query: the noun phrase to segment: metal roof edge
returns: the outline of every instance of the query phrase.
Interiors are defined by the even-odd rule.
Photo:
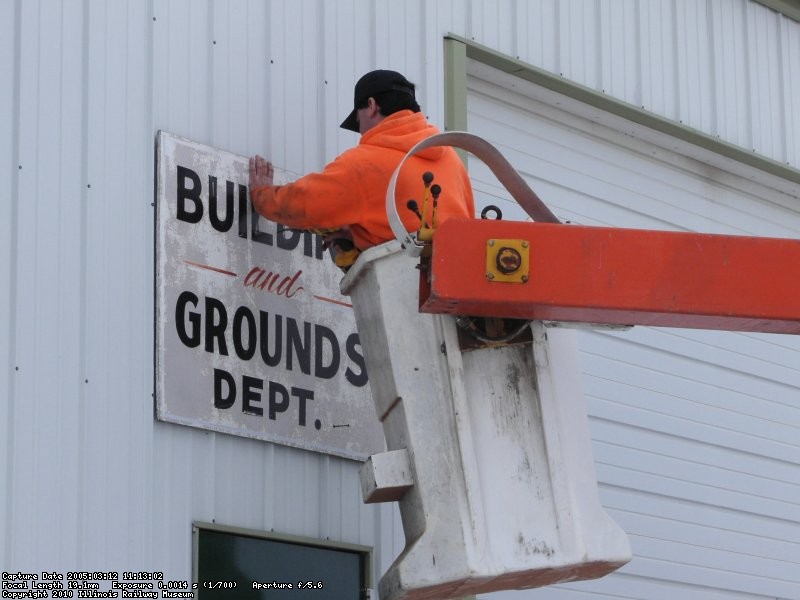
[[[800,22],[800,0],[753,0],[789,18]]]

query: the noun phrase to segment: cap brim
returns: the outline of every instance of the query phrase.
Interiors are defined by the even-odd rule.
[[[344,129],[359,133],[359,126],[357,116],[357,111],[355,108],[341,124],[340,127]]]

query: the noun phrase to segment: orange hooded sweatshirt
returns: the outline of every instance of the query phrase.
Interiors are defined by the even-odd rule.
[[[339,156],[319,173],[312,173],[283,186],[258,186],[250,191],[254,208],[267,218],[290,227],[306,229],[336,229],[349,226],[356,246],[361,250],[394,239],[386,214],[385,197],[392,174],[403,157],[416,143],[439,132],[437,128],[429,124],[423,114],[404,110],[389,116],[361,136],[358,145]],[[442,188],[438,203],[437,222],[452,218],[474,219],[474,202],[471,185],[462,161],[452,147],[433,147],[421,151],[406,161],[397,182],[396,193],[398,213],[409,232],[419,227],[419,219],[406,205],[409,199],[415,199],[421,212],[424,192],[422,174],[427,170],[434,174],[434,183]]]

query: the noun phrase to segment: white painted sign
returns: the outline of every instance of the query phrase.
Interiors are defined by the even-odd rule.
[[[157,152],[156,219],[156,413],[160,420],[279,443],[361,460],[384,449],[383,434],[371,399],[363,355],[349,298],[340,294],[338,282],[343,274],[333,265],[319,237],[308,232],[290,230],[262,218],[253,211],[247,187],[248,159],[159,131]],[[288,182],[288,174],[277,171],[276,183]]]

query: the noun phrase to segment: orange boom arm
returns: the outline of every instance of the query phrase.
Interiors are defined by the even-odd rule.
[[[642,325],[800,334],[800,240],[502,221],[453,220],[443,223],[434,236],[429,285],[423,282],[420,298],[422,312],[620,325]]]

